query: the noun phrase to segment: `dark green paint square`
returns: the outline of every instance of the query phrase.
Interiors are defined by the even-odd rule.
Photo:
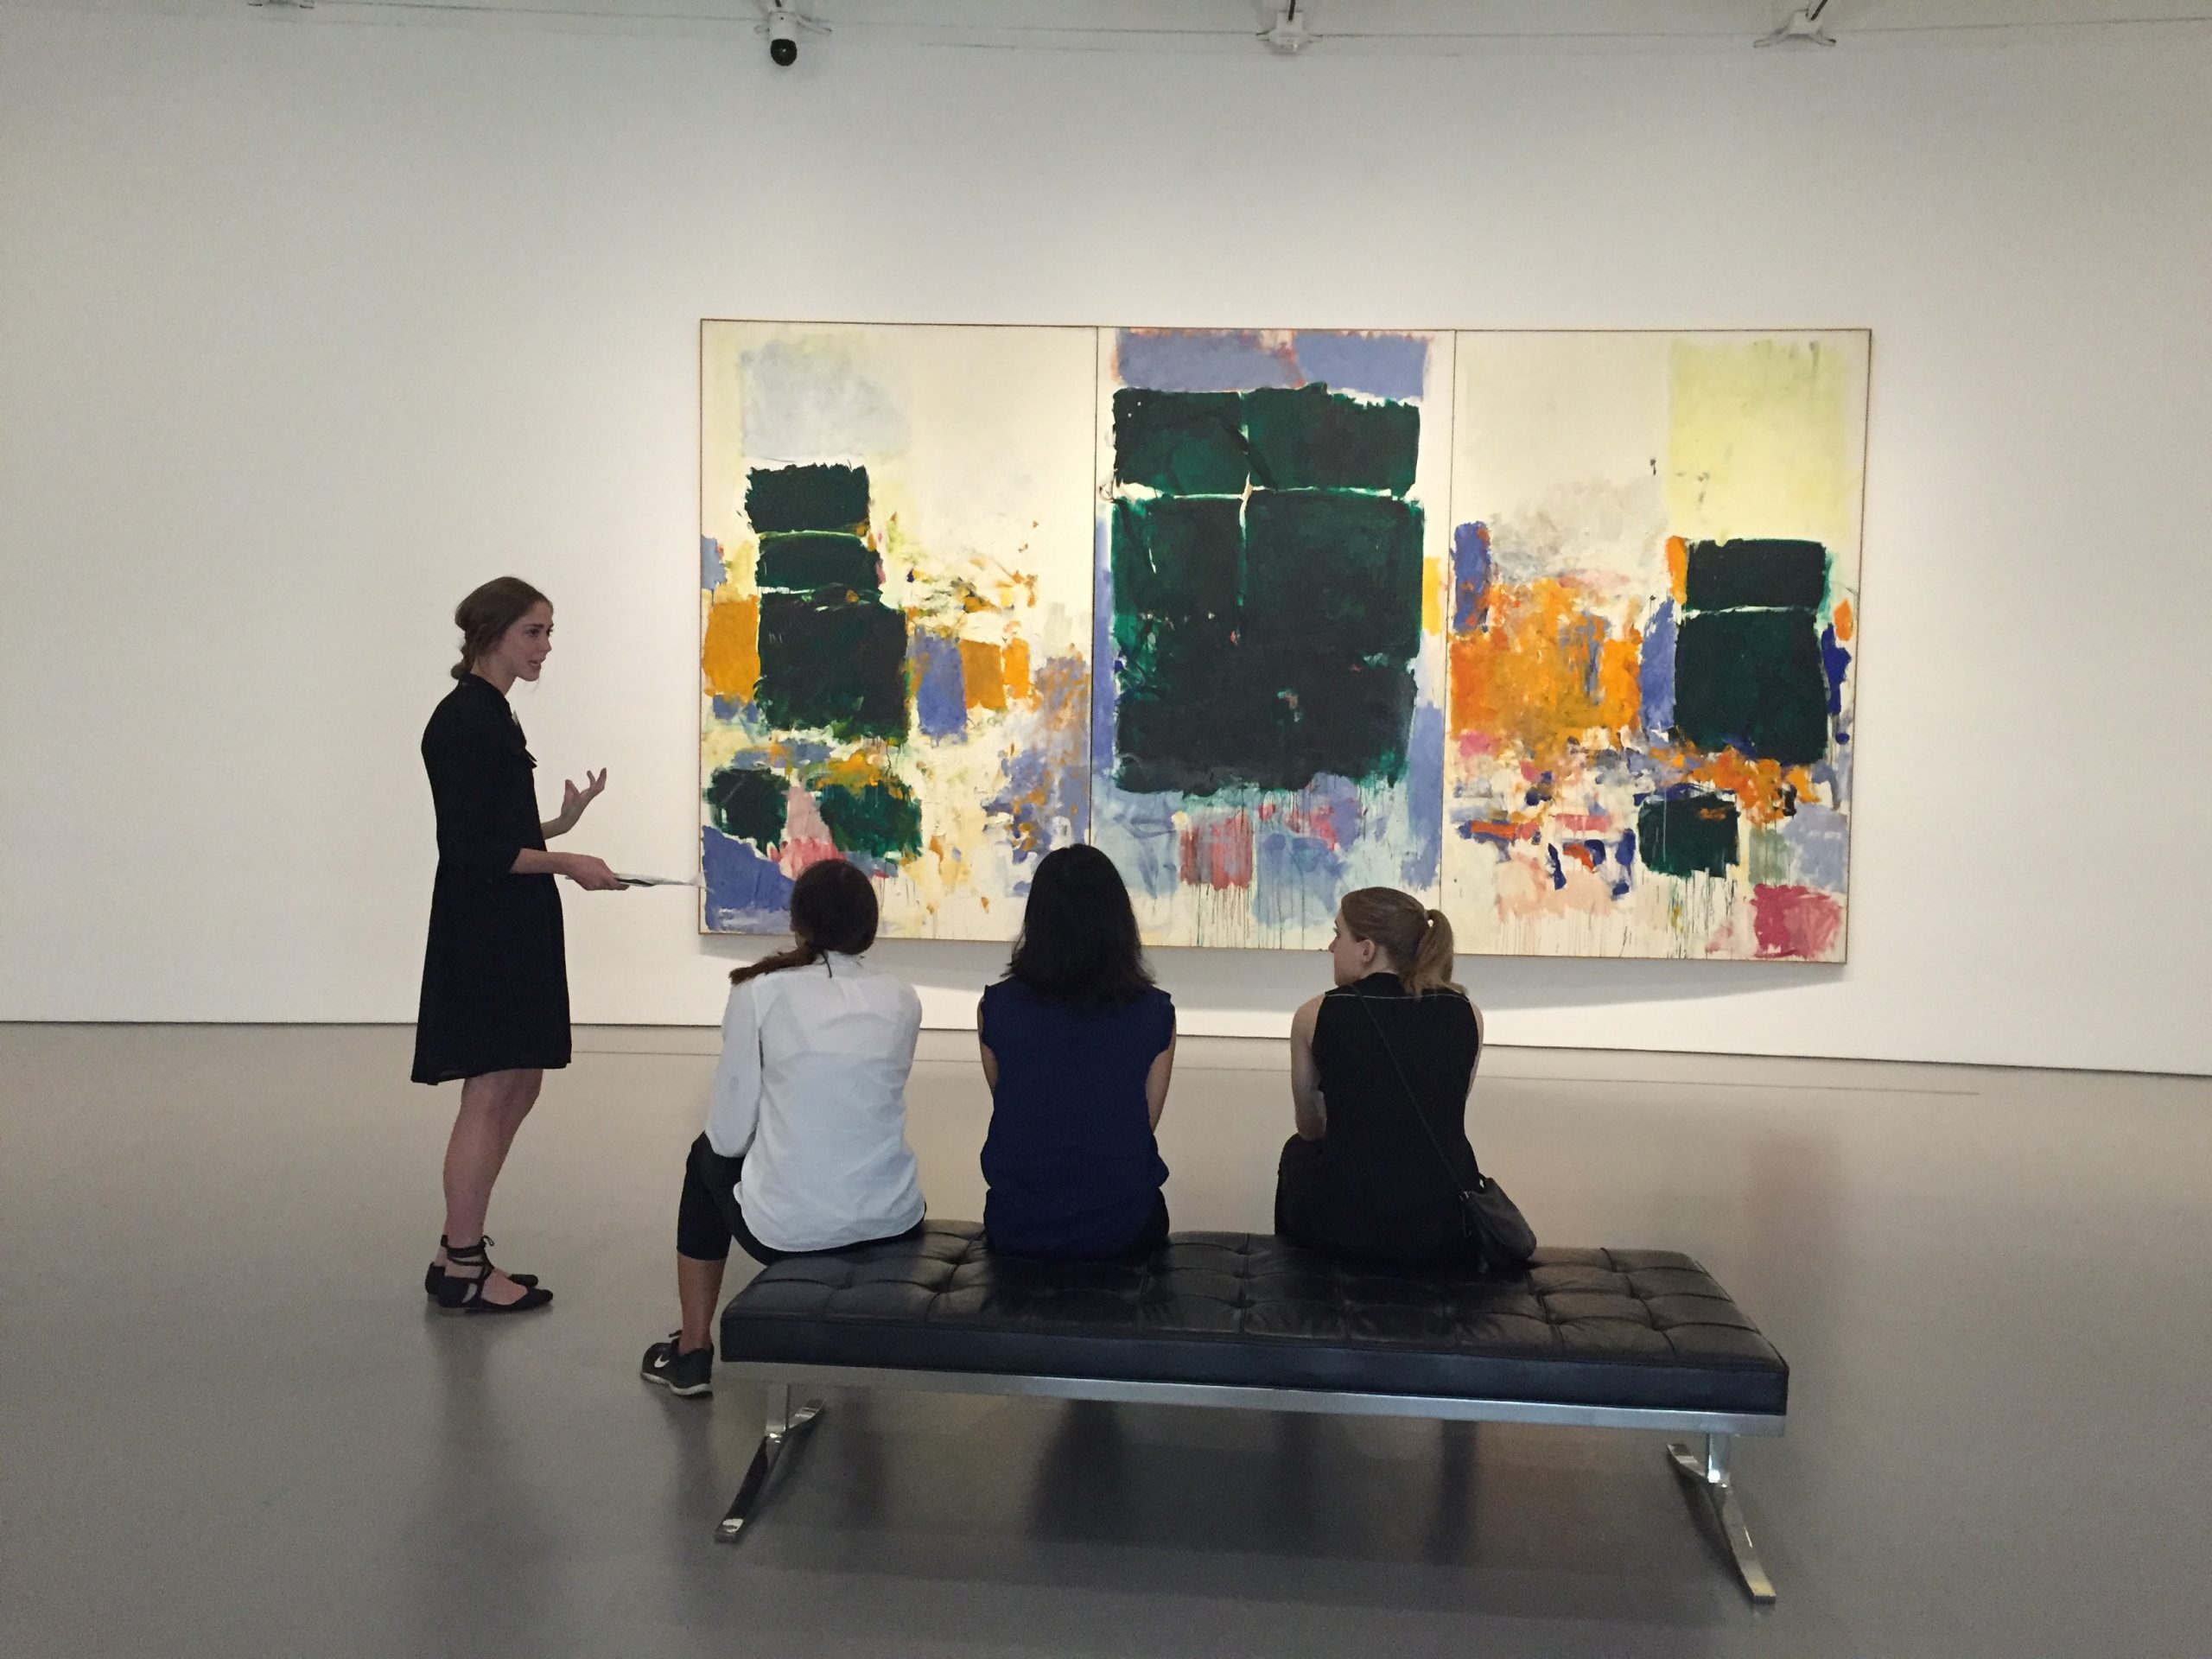
[[[1675,730],[1708,753],[1729,747],[1784,764],[1810,764],[1824,758],[1827,750],[1827,687],[1814,611],[1794,609],[1690,612],[1679,623],[1675,660]]]
[[[823,729],[845,739],[874,736],[899,740],[906,734],[905,665],[908,632],[905,613],[870,600],[823,600],[767,591],[761,595],[760,639],[760,674],[755,698],[772,725],[795,729]]]
[[[1826,594],[1827,550],[1819,543],[1801,540],[1749,539],[1726,542],[1693,542],[1687,548],[1685,607],[1693,612],[1745,607],[1818,607]]]
[[[764,852],[780,843],[786,823],[789,781],[783,775],[760,767],[731,765],[714,772],[704,793],[715,827],[727,835],[751,842]]]
[[[817,793],[817,804],[835,845],[841,852],[880,859],[917,855],[921,850],[921,810],[918,802],[893,779],[855,785],[828,784]]]
[[[1645,867],[1660,874],[1682,877],[1700,874],[1725,876],[1738,857],[1739,812],[1735,802],[1719,794],[1696,792],[1676,797],[1652,797],[1638,806],[1639,855]]]
[[[1142,616],[1231,616],[1237,608],[1243,540],[1241,503],[1234,498],[1160,498],[1146,501],[1119,499],[1114,504],[1109,550],[1116,637],[1126,622]]]
[[[756,534],[810,531],[852,531],[865,527],[869,515],[869,481],[865,467],[831,464],[816,464],[749,470],[746,501],[747,513]]]
[[[1238,396],[1234,393],[1191,393],[1127,388],[1114,392],[1113,407],[1116,477],[1120,484],[1146,487],[1171,494],[1241,494],[1249,474]]]
[[[1255,491],[1249,499],[1246,524],[1245,609],[1249,639],[1262,652],[1355,661],[1380,658],[1404,665],[1419,652],[1421,613],[1422,516],[1419,508],[1393,497],[1344,493]]]
[[[1363,402],[1315,385],[1296,389],[1262,389],[1243,394],[1244,423],[1253,481],[1259,487],[1281,489],[1360,489],[1404,496],[1414,484],[1418,455],[1420,411],[1415,404],[1394,402]]]
[[[849,534],[822,532],[769,533],[760,537],[755,580],[762,590],[873,597],[880,592],[877,553],[861,537]]]

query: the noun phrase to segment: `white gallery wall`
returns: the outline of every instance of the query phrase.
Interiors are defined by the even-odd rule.
[[[0,1019],[395,1022],[412,1019],[435,849],[416,741],[452,660],[454,601],[491,574],[522,573],[555,597],[558,643],[543,683],[515,696],[547,785],[606,764],[613,781],[571,843],[627,868],[685,872],[696,853],[697,323],[702,316],[1346,327],[1871,327],[1874,336],[1849,964],[1466,961],[1502,1042],[2212,1071],[2211,664],[2212,29],[2192,27],[1853,41],[1827,54],[1754,54],[1745,39],[1478,53],[975,50],[849,30],[777,71],[731,26],[573,29],[503,17],[465,26],[226,6],[0,6]],[[580,1021],[710,1022],[743,941],[700,939],[687,892],[568,893],[570,974]],[[1274,1034],[1325,969],[1320,956],[1159,951],[1187,1032]],[[963,1024],[1001,949],[902,944],[881,955],[922,985],[932,1023]]]

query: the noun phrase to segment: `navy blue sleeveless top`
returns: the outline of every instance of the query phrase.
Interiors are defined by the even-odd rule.
[[[998,1080],[981,1166],[988,1185],[983,1226],[993,1247],[1022,1255],[1109,1256],[1135,1244],[1152,1224],[1167,1174],[1149,1122],[1144,1086],[1149,1067],[1174,1039],[1173,1000],[1156,987],[1121,1009],[1082,1011],[1048,1001],[1014,981],[1002,981],[986,988],[981,1007],[981,1037],[997,1063]]]

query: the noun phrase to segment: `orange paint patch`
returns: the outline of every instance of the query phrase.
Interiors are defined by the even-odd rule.
[[[1636,724],[1640,715],[1640,634],[1612,636],[1605,620],[1580,608],[1578,590],[1569,582],[1547,578],[1526,584],[1494,585],[1490,593],[1490,625],[1486,632],[1455,634],[1450,641],[1449,716],[1454,734],[1478,733],[1518,746],[1540,762],[1554,763],[1572,744],[1604,746],[1619,741],[1619,734]]]
[[[1848,642],[1853,637],[1855,621],[1853,609],[1848,600],[1839,600],[1834,606],[1832,616],[1832,624],[1839,642]]]
[[[1669,574],[1671,596],[1678,607],[1687,601],[1687,543],[1682,537],[1669,537],[1666,545],[1666,556]]]
[[[835,758],[810,772],[807,780],[810,786],[817,789],[831,784],[857,790],[871,784],[883,782],[892,775],[878,757],[864,749]]]
[[[967,708],[1003,711],[1007,707],[1001,647],[990,642],[962,639],[958,643]]]
[[[754,695],[760,673],[758,639],[760,604],[757,595],[724,598],[718,594],[709,608],[702,654],[702,675],[709,694],[728,702],[749,702]]]
[[[1654,757],[1681,767],[1688,778],[1735,798],[1745,817],[1756,825],[1771,826],[1789,817],[1795,804],[1817,802],[1821,795],[1808,768],[1802,766],[1783,766],[1773,760],[1751,758],[1731,747],[1709,755],[1693,750],[1660,749]]]
[[[1459,825],[1459,833],[1466,839],[1484,839],[1504,842],[1535,839],[1540,832],[1540,826],[1535,821],[1491,820],[1468,820]]]
[[[1014,638],[1007,641],[1001,650],[1001,672],[1006,697],[1009,702],[1028,704],[1035,701],[1035,689],[1032,680],[1029,644],[1025,639]]]

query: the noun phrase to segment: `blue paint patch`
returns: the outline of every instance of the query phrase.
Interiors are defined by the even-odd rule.
[[[742,718],[746,709],[751,706],[741,700],[726,699],[718,696],[711,697],[711,709],[714,719],[724,721],[738,721]]]
[[[1117,333],[1116,358],[1119,378],[1125,386],[1164,391],[1241,391],[1263,387],[1294,388],[1301,383],[1297,364],[1285,353],[1265,346],[1256,333],[1224,331],[1147,331],[1123,329]]]
[[[702,588],[709,592],[719,587],[727,578],[718,541],[712,537],[701,536],[701,580]]]
[[[1612,896],[1617,899],[1625,897],[1630,887],[1637,844],[1636,831],[1629,830],[1624,832],[1616,846],[1615,854],[1622,874],[1612,883]]]
[[[1638,676],[1644,727],[1649,733],[1665,734],[1674,723],[1675,649],[1678,628],[1675,603],[1670,598],[1661,605],[1644,630]]]
[[[1821,639],[1821,658],[1828,690],[1827,711],[1833,717],[1840,715],[1842,709],[1842,692],[1846,677],[1852,659],[1852,652],[1838,641],[1833,626],[1823,626]]]
[[[965,728],[964,678],[957,640],[917,628],[911,636],[911,651],[917,665],[915,705],[916,722],[925,735],[937,738],[961,735]]]
[[[1123,796],[1116,791],[1116,798],[1109,808],[1116,828],[1127,836],[1134,849],[1136,868],[1133,870],[1119,857],[1116,861],[1125,880],[1135,889],[1153,899],[1170,899],[1179,884],[1179,842],[1171,799],[1164,795]]]
[[[1479,521],[1458,526],[1452,536],[1452,629],[1463,632],[1473,631],[1482,625],[1486,595],[1494,568],[1487,525]]]
[[[1072,836],[1079,837],[1082,826],[1069,811],[1069,769],[1041,747],[1017,747],[1003,761],[1004,786],[984,804],[986,811],[1005,821],[1013,828],[1012,845],[1016,859],[1041,855],[1058,846],[1054,833],[1056,823],[1067,818]]]
[[[1338,773],[1317,773],[1306,787],[1296,794],[1297,806],[1309,829],[1341,849],[1358,840],[1364,817],[1364,804],[1358,783]]]
[[[1333,917],[1344,890],[1344,861],[1320,837],[1270,831],[1255,837],[1255,918],[1262,927],[1281,929],[1325,926]]]
[[[1351,391],[1378,398],[1414,402],[1424,395],[1429,343],[1425,339],[1401,334],[1313,332],[1295,334],[1293,343],[1298,365],[1306,383],[1322,382],[1337,390]]]
[[[1415,707],[1409,737],[1407,771],[1407,803],[1416,840],[1400,868],[1402,881],[1416,890],[1433,886],[1440,880],[1442,832],[1445,740],[1442,709],[1424,702]]]
[[[1094,632],[1090,661],[1094,664],[1111,664],[1105,672],[1085,677],[1090,680],[1090,763],[1101,783],[1110,778],[1113,767],[1115,718],[1119,675],[1122,665],[1116,652],[1113,632],[1113,589],[1107,521],[1102,518],[1094,523]]]
[[[1791,849],[1795,875],[1800,884],[1840,894],[1845,890],[1847,873],[1847,820],[1842,813],[1830,807],[1808,804],[1801,806],[1779,826],[1782,836]]]
[[[792,881],[775,863],[743,842],[733,839],[710,826],[702,826],[702,861],[709,928],[717,931],[747,931],[769,926],[781,928],[787,921]]]

